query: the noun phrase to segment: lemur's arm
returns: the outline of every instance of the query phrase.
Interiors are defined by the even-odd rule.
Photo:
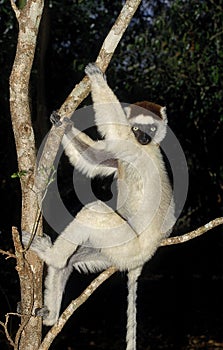
[[[109,152],[105,151],[105,141],[93,141],[88,135],[74,127],[72,121],[66,118],[67,127],[64,135],[62,140],[62,144],[71,164],[76,168],[87,176],[91,178],[97,175],[103,176],[107,176],[111,175],[115,173],[117,169],[117,162]],[[51,117],[51,122],[55,124],[60,123],[60,117],[54,113]]]
[[[119,139],[126,140],[124,139],[128,138],[130,127],[126,117],[126,115],[120,103],[115,95],[108,85],[106,81],[105,77],[102,72],[97,65],[93,63],[89,63],[85,69],[85,71],[89,78],[91,82],[91,87],[92,99],[94,104],[95,116],[95,121],[99,131],[106,140]]]

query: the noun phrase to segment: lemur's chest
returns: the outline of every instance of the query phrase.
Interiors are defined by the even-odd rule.
[[[158,207],[162,190],[161,192],[162,175],[155,159],[148,156],[143,156],[136,159],[135,163],[129,163],[125,161],[119,161],[118,172],[118,194],[117,209],[123,217],[128,218],[132,217],[132,215],[136,215],[138,211],[143,212],[147,215],[151,212],[151,208],[155,203]]]
[[[148,186],[156,180],[156,176],[159,175],[159,170],[154,160],[148,157],[143,157],[143,155],[137,159],[133,162],[122,161],[118,160],[118,179],[128,185],[129,189],[134,189],[137,191],[142,191],[144,186]]]
[[[119,174],[117,183],[118,187],[117,210],[121,213],[121,215],[127,219],[132,216],[132,214],[137,212],[138,207],[142,205],[142,201],[144,197],[145,191],[148,186],[147,182],[144,181],[143,173],[145,174],[142,168],[138,169],[133,165],[125,162],[120,162],[119,170]]]
[[[136,192],[138,192],[142,191],[143,183],[143,177],[141,172],[141,168],[137,168],[132,164],[122,161],[123,162],[119,162],[118,171],[118,179],[119,183],[118,184],[128,187],[128,191],[136,196]],[[120,191],[123,190],[121,186]]]

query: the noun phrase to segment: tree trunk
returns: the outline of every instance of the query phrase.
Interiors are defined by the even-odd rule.
[[[32,125],[29,96],[29,86],[30,74],[33,62],[39,25],[44,5],[44,0],[33,0],[27,1],[26,5],[20,11],[16,6],[13,0],[11,4],[17,18],[19,25],[18,41],[16,55],[10,78],[10,106],[13,129],[17,153],[18,167],[20,174],[22,197],[22,206],[21,225],[22,229],[33,233],[33,228],[36,227],[39,210],[37,198],[34,187],[34,177],[36,162],[36,154],[34,134]],[[31,315],[33,309],[42,306],[42,263],[38,257],[32,252],[26,253],[26,259],[30,266],[22,259],[23,255],[17,244],[15,244],[17,259],[17,269],[19,274],[21,290],[21,312],[22,314],[21,325],[16,337],[16,349],[29,350],[34,350],[38,348],[41,340],[41,328],[42,323],[40,318]],[[37,228],[37,234],[41,234],[42,230],[41,219]]]

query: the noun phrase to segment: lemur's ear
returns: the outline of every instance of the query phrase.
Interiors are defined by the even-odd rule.
[[[128,105],[128,107],[124,107],[124,110],[127,118],[129,118],[131,113],[131,109]]]
[[[161,107],[160,112],[162,120],[166,120],[167,119],[166,108],[167,107]]]

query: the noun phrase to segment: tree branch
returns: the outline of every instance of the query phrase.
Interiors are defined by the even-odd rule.
[[[5,250],[0,249],[0,254],[5,255],[7,255],[6,259],[11,258],[16,258],[16,255],[8,251],[3,251]]]
[[[70,117],[82,101],[86,98],[90,91],[90,85],[88,77],[84,77],[82,81],[78,84],[74,88],[58,111],[58,113],[61,117],[62,125],[58,127],[53,126],[50,131],[47,138],[39,163],[36,175],[36,191],[40,197],[39,202],[41,204],[41,198],[46,188],[57,152],[66,127],[66,123],[63,123],[63,117]],[[127,0],[122,9],[115,23],[105,39],[96,61],[104,73],[112,57],[117,46],[130,22],[141,1],[142,0]]]
[[[14,348],[15,348],[15,344],[10,335],[8,329],[8,324],[9,318],[11,315],[20,316],[19,314],[15,313],[7,313],[5,316],[5,323],[4,323],[0,321],[0,325],[3,327],[6,337],[9,342],[10,345]]]
[[[115,50],[121,39],[131,20],[140,4],[142,0],[127,0],[124,5],[118,17],[105,39],[103,43],[100,51],[96,61],[100,69],[104,72],[107,68],[115,51]],[[70,117],[82,101],[86,98],[90,91],[89,78],[85,77],[78,85],[77,84],[61,107],[58,112],[62,117]]]
[[[14,1],[15,0],[10,0],[11,6],[14,12],[17,19],[18,20],[20,15],[20,11],[17,7]]]
[[[222,224],[223,224],[223,217],[221,217],[213,220],[202,226],[197,229],[183,235],[179,236],[172,237],[164,239],[162,241],[160,245],[161,246],[172,245],[177,244],[184,243],[199,236],[200,236],[210,230]]]

